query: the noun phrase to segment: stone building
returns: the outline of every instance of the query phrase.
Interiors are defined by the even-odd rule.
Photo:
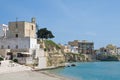
[[[71,52],[75,53],[88,54],[92,54],[94,50],[94,43],[93,42],[89,42],[85,40],[80,41],[78,40],[73,40],[75,41],[71,41],[67,43],[71,46]]]
[[[39,58],[40,63],[42,63],[42,65],[39,64],[39,67],[43,67],[44,66],[45,68],[46,64],[43,64],[43,62],[45,62],[46,61],[45,58],[44,50],[42,49],[40,49],[40,44],[37,44],[36,31],[36,25],[35,18],[33,18],[32,17],[31,22],[30,22],[21,21],[9,22],[8,26],[9,30],[7,32],[5,37],[1,37],[0,40],[0,55],[6,59],[18,59],[18,62],[24,64],[33,64],[35,59],[38,59]],[[44,61],[42,62],[40,61]]]
[[[78,53],[78,45],[80,41],[78,40],[73,40],[75,41],[70,41],[69,40],[68,45],[70,45],[70,49],[72,53]]]
[[[60,47],[63,53],[67,53],[71,52],[70,47],[69,45],[65,45],[59,44]]]
[[[94,43],[93,42],[89,42],[85,40],[81,41],[78,43],[78,52],[82,54],[93,54],[94,50]]]
[[[7,32],[7,38],[24,38],[25,37],[36,38],[36,25],[35,18],[32,18],[31,22],[19,21],[13,22],[9,22],[8,26],[9,28],[9,30]]]
[[[116,45],[109,44],[105,47],[103,47],[98,50],[100,51],[99,54],[114,55],[118,55],[120,51],[120,48],[115,46]]]

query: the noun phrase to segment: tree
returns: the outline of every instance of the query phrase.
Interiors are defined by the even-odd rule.
[[[47,38],[54,38],[54,36],[51,31],[48,31],[47,34]]]
[[[47,28],[41,28],[43,29],[39,29],[37,32],[37,38],[47,39],[50,38],[54,38],[54,36],[51,31],[47,30]]]
[[[112,45],[113,44],[109,44],[105,47],[108,49],[112,50],[116,49],[116,46]]]

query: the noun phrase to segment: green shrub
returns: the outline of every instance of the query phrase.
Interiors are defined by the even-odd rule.
[[[18,63],[18,59],[13,59],[14,62]]]
[[[118,56],[114,55],[110,55],[109,53],[109,55],[105,54],[99,54],[98,56],[97,54],[97,59],[103,61],[118,61],[118,59],[119,61]]]
[[[46,49],[50,49],[54,47],[57,49],[60,49],[60,46],[53,41],[51,40],[47,40],[43,41],[45,42]]]
[[[45,49],[44,47],[44,51],[47,51],[46,47]]]
[[[0,58],[0,61],[4,60],[1,56]]]

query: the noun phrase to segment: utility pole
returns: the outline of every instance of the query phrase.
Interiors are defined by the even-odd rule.
[[[16,28],[18,28],[18,22],[17,24],[18,18],[16,16]]]

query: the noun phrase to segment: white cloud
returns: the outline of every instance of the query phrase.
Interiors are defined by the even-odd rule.
[[[83,35],[90,36],[95,36],[98,35],[94,32],[87,32]]]

